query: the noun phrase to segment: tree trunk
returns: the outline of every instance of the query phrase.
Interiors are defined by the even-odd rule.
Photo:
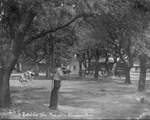
[[[9,76],[10,76],[8,72],[5,71],[4,73],[2,69],[1,73],[0,86],[0,108],[10,107],[11,102],[10,95],[10,89],[9,80]]]
[[[19,63],[19,72],[22,72],[22,63]]]
[[[117,59],[114,59],[114,61],[113,66],[111,72],[111,74],[114,78],[115,74],[117,65]]]
[[[140,57],[139,55],[140,67],[140,74],[138,88],[139,93],[140,92],[144,92],[145,90],[145,86],[146,72],[146,55],[141,55]]]
[[[20,72],[19,65],[19,63],[16,63],[16,70],[15,68],[16,72]]]
[[[109,59],[107,55],[106,54],[106,59],[104,63],[105,69],[107,73],[107,77],[109,73],[109,66],[108,68],[109,60]]]
[[[125,83],[127,84],[131,84],[130,75],[130,71],[131,67],[126,66],[125,71]]]
[[[109,58],[107,51],[105,54],[105,60],[104,64],[107,71],[108,73],[108,70]]]
[[[122,56],[125,56],[120,52],[122,51],[119,51],[119,55],[125,66],[125,82],[127,84],[131,84],[130,75],[130,70],[133,65],[133,55],[131,53],[130,48],[130,46],[131,48],[130,43],[127,48],[127,52],[128,60],[124,60],[126,59]],[[124,71],[120,70],[123,72],[124,72]],[[130,40],[129,42],[131,42]]]
[[[88,71],[92,70],[91,69],[91,59],[88,59]]]
[[[10,76],[12,72],[14,67],[15,67],[15,65],[17,62],[18,57],[16,57],[12,54],[10,53],[7,58],[7,60],[6,60],[4,65],[0,71],[0,108],[3,108],[10,107],[11,102],[10,95],[10,86],[9,82]]]
[[[46,61],[46,79],[49,79],[51,77],[50,74],[50,60],[49,57]]]
[[[36,63],[34,68],[35,76],[39,76],[39,67],[38,63]]]
[[[86,60],[83,60],[82,62],[85,69],[89,69],[88,68]]]
[[[79,75],[82,76],[82,62],[79,61]]]
[[[95,64],[95,71],[94,78],[98,79],[99,72],[99,68],[98,63],[99,59],[96,59]]]

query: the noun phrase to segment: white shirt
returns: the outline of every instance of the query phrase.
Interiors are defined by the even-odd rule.
[[[62,76],[63,76],[63,73],[60,67],[56,69],[56,73],[54,75],[53,79],[59,81],[60,81]]]

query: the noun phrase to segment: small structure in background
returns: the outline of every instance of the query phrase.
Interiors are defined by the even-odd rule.
[[[77,58],[78,57],[73,57],[71,61],[69,62],[68,66],[69,70],[70,68],[71,74],[79,74],[80,69],[79,66],[79,62]],[[123,62],[119,62],[117,63],[116,72],[116,76],[121,76],[125,75],[125,68]],[[82,71],[85,71],[85,74],[87,74],[91,75],[92,74],[94,74],[94,67],[95,63],[94,60],[91,60],[91,67],[90,71],[87,71],[82,63]],[[98,67],[99,65],[99,70],[100,72],[99,73],[105,74],[104,70],[103,69],[105,65],[104,64],[104,60],[105,62],[104,58],[102,58],[99,60]],[[133,72],[139,73],[140,71],[140,65],[138,63],[134,63],[134,64],[130,71]],[[108,64],[108,70],[111,71],[113,66],[114,62],[111,57]],[[150,72],[150,70],[148,67],[147,72]],[[92,73],[90,74],[89,73]]]
[[[79,74],[80,69],[79,66],[79,62],[77,58],[78,57],[73,57],[71,61],[69,62],[68,67],[71,72],[71,74]],[[83,70],[84,68],[83,63],[82,65]]]

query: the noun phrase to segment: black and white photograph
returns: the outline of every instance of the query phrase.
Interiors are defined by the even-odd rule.
[[[93,120],[112,119],[117,120],[121,119],[132,120],[150,119],[150,0],[0,0],[0,120],[18,120],[22,119],[33,120],[51,120],[55,119],[62,120],[67,119],[82,120]]]

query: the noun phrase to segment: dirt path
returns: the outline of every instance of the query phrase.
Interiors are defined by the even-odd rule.
[[[11,86],[11,90],[12,106],[10,109],[1,110],[1,115],[0,113],[1,118],[14,118],[20,119],[18,118],[37,119],[51,119],[55,118],[62,119],[68,118],[69,119],[73,118],[75,119],[79,118],[90,119],[98,118],[99,119],[123,119],[136,118],[144,112],[146,111],[148,112],[150,111],[150,107],[146,104],[141,103],[137,102],[137,91],[136,93],[137,85],[137,81],[132,81],[133,85],[127,85],[123,84],[123,80],[120,78],[112,78],[114,79],[107,78],[97,81],[92,81],[88,78],[80,79],[82,78],[73,78],[76,80],[72,80],[72,78],[68,78],[71,80],[64,80],[61,87],[59,95],[59,105],[58,110],[51,110],[47,107],[49,107],[49,103],[51,87],[51,80],[34,80],[32,84],[23,84],[16,80],[11,80],[10,82]],[[147,92],[149,92],[149,86],[147,86]]]

